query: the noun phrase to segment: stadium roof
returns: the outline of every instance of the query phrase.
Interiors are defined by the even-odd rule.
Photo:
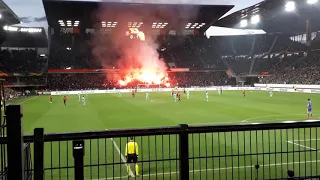
[[[234,7],[231,5],[198,5],[190,4],[186,5],[176,4],[157,4],[135,3],[103,2],[66,1],[43,0],[45,10],[49,26],[53,28],[57,28],[61,27],[61,22],[67,26],[66,22],[68,21],[72,22],[73,27],[75,21],[78,21],[78,25],[80,29],[87,28],[93,28],[97,25],[102,26],[102,21],[117,22],[116,26],[128,26],[128,22],[143,22],[142,29],[147,28],[151,28],[154,22],[163,22],[167,23],[164,29],[186,29],[186,23],[197,23],[202,26],[198,27],[199,31],[204,31],[211,25],[231,9]],[[97,13],[103,5],[103,12],[109,15],[103,19],[97,17]],[[135,13],[138,16],[130,16]]]
[[[2,1],[4,0],[0,0],[0,11],[1,17],[0,24],[1,26],[8,25],[19,24],[20,22],[20,21],[17,15]]]
[[[320,21],[319,17],[320,13],[320,3],[310,4],[309,5],[308,0],[291,0],[295,5],[295,9],[290,12],[286,11],[286,4],[290,1],[286,0],[266,0],[259,3],[244,9],[236,12],[225,17],[216,22],[215,25],[220,26],[234,28],[240,28],[240,22],[243,20],[247,20],[247,24],[246,28],[262,29],[268,33],[278,32],[293,33],[300,33],[306,31],[306,20],[310,20],[310,31],[320,31]],[[253,24],[250,22],[255,15],[258,15],[260,19],[260,23]]]

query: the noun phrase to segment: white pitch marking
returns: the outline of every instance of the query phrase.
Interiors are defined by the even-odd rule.
[[[39,97],[40,96],[34,96],[34,97],[27,99],[21,102],[17,103],[17,105],[20,105],[24,103]],[[9,103],[5,105],[9,105],[12,103]]]
[[[259,119],[263,118],[276,117],[290,116],[294,116],[307,115],[305,114],[283,114],[281,115],[275,115],[261,116],[254,117],[242,120],[241,122],[247,122],[251,120]],[[317,115],[316,113],[315,115]]]
[[[303,141],[301,142],[306,141],[316,141],[320,140],[320,138],[316,139],[311,139],[297,140],[290,140],[294,142],[296,141],[298,142]]]
[[[233,169],[238,170],[236,169],[254,168],[254,165],[250,165],[252,166],[248,166],[230,167],[221,168],[209,169],[204,169],[188,171],[191,173],[194,172],[213,171],[226,170]],[[270,167],[275,166],[288,165],[299,164],[316,163],[320,162],[320,160],[314,160],[312,161],[306,161],[294,162],[282,163],[268,164],[264,165],[260,165],[260,167]],[[156,176],[176,174],[180,173],[176,171],[174,172],[170,172],[156,173],[141,175],[145,177],[152,176]],[[119,177],[111,177],[107,178],[93,179],[96,180],[102,180],[115,179],[119,179],[126,178],[126,176],[123,176]]]
[[[134,177],[134,174],[131,169],[130,166],[127,165],[127,162],[125,156],[122,154],[120,149],[116,143],[113,138],[110,138],[110,139],[113,143],[114,146],[118,152],[121,157],[122,160],[125,164],[126,168],[129,168],[129,172],[131,177]],[[106,130],[108,130],[107,128]]]
[[[287,141],[287,142],[298,146],[303,147],[307,149],[313,150],[317,150],[317,149],[307,146],[302,145],[297,143],[295,143],[291,141]]]

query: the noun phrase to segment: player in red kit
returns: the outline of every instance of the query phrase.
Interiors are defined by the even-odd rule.
[[[177,93],[178,101],[181,101],[181,96],[180,92]]]
[[[63,98],[64,105],[66,106],[66,103],[67,99],[65,95]]]
[[[132,97],[135,97],[135,90],[132,90]]]
[[[172,90],[171,96],[173,96],[174,92],[174,90]]]
[[[54,102],[52,100],[52,95],[50,95],[50,103]]]

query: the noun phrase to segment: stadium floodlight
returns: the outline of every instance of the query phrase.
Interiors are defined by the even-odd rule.
[[[6,31],[17,32],[18,31],[18,27],[9,26],[5,26],[2,28]]]
[[[247,26],[248,25],[248,21],[245,19],[244,19],[240,21],[240,27],[243,28]]]
[[[288,1],[285,6],[285,10],[288,12],[291,12],[295,10],[295,2],[293,1]]]
[[[255,15],[251,17],[251,23],[254,24],[258,24],[260,21],[260,16],[259,15]]]
[[[164,23],[158,22],[160,23],[154,23],[152,24],[152,28],[158,28],[156,29],[164,28],[166,28],[164,27],[168,25],[168,23]]]
[[[203,23],[198,22],[194,23],[188,23],[185,27],[186,29],[191,28],[193,29],[196,28],[198,29],[202,27],[207,23]]]
[[[2,18],[2,14],[0,14],[0,20]]]
[[[318,2],[318,0],[307,0],[307,3],[310,4],[314,4]]]

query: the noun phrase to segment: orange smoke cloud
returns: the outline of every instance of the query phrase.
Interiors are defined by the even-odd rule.
[[[120,72],[117,80],[120,85],[124,86],[131,82],[136,81],[149,84],[165,84],[168,80],[166,71],[167,67],[164,61],[159,58],[159,54],[157,50],[159,46],[156,41],[156,37],[151,35],[151,32],[144,32],[149,30],[148,29],[128,28],[127,25],[123,26],[118,26],[120,22],[115,29],[112,29],[112,33],[106,36],[96,33],[93,38],[92,42],[93,48],[92,52],[95,58],[106,68],[116,65],[116,67],[120,69]],[[101,10],[98,14],[98,18],[102,21],[112,18],[125,23],[131,21],[127,18],[134,19],[138,22],[146,22],[153,18],[151,17],[143,17],[138,14],[133,14],[129,12],[125,13],[120,13],[116,15],[108,14],[108,11],[104,11],[102,6]],[[97,28],[101,27],[101,23],[97,23]]]

